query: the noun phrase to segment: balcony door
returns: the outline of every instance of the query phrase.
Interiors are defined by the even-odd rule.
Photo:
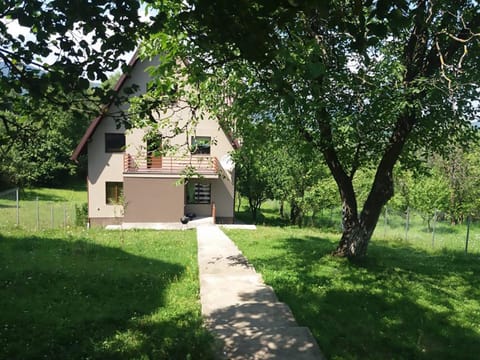
[[[162,168],[162,157],[161,153],[162,143],[162,136],[159,134],[153,134],[147,138],[147,168]]]

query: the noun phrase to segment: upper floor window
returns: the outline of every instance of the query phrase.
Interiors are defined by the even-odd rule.
[[[161,155],[162,143],[162,136],[161,134],[151,133],[153,134],[148,134],[145,138],[147,146],[147,154],[150,156],[159,156]]]
[[[210,154],[211,142],[211,137],[203,136],[192,136],[191,140],[192,154],[205,154],[209,155]]]
[[[125,135],[120,133],[106,133],[105,136],[105,152],[110,153],[123,152],[125,148]]]

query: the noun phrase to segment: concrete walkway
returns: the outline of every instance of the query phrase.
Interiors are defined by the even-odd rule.
[[[200,289],[202,312],[210,329],[219,340],[219,358],[228,359],[301,359],[310,360],[324,359],[318,346],[308,328],[298,326],[288,306],[278,301],[272,288],[264,284],[261,275],[257,273],[230,239],[216,225],[202,225],[197,228],[198,257],[200,276]]]

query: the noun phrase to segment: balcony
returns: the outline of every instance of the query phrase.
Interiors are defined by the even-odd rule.
[[[183,157],[166,157],[144,156],[136,157],[125,152],[124,159],[124,173],[131,174],[142,174],[177,175],[184,175],[193,173],[203,176],[213,176],[218,177],[219,171],[219,162],[216,157],[206,156],[192,156],[187,158]]]

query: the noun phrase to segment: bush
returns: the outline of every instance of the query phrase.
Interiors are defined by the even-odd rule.
[[[88,203],[83,203],[79,205],[75,205],[75,212],[76,216],[75,223],[78,226],[85,226],[88,221]]]

